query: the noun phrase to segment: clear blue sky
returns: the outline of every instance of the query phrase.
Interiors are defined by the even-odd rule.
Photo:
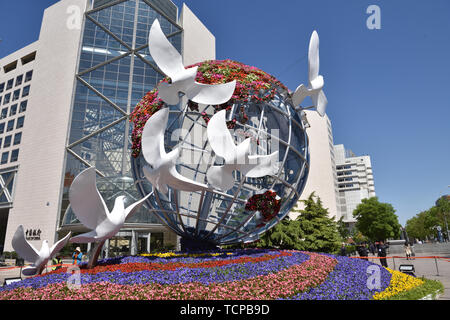
[[[274,75],[292,90],[307,80],[307,63],[306,56],[310,34],[315,28],[320,35],[321,72],[325,77],[326,85],[325,89],[329,102],[327,113],[332,122],[335,144],[343,144],[358,155],[369,154],[372,160],[376,193],[381,201],[393,204],[402,225],[412,216],[432,206],[441,193],[450,193],[450,117],[450,1],[446,0],[370,0],[319,0],[311,1],[289,0],[270,1],[266,0],[185,0],[186,3],[216,37],[217,59],[229,58],[258,67]],[[38,39],[43,10],[57,0],[2,0],[0,8],[0,58]],[[377,4],[381,10],[381,30],[369,30],[366,26],[367,6]],[[174,0],[180,8],[183,1]]]

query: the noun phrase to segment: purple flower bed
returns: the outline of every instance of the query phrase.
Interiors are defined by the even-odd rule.
[[[117,271],[111,272],[101,272],[94,274],[80,274],[81,278],[81,283],[85,284],[107,282],[123,285],[136,284],[158,283],[164,285],[195,282],[207,285],[214,283],[220,283],[247,279],[262,275],[273,274],[297,264],[301,264],[309,259],[309,255],[299,252],[293,252],[291,256],[286,256],[262,262],[232,264],[220,267],[208,268],[181,268],[171,271],[166,270],[150,271],[128,272]],[[4,290],[10,290],[22,287],[31,287],[37,289],[52,284],[66,282],[70,275],[66,273],[58,273],[45,276],[28,278],[22,281],[0,288],[0,292]],[[108,264],[144,262],[157,262],[168,263],[167,259],[148,257],[125,257],[121,258],[114,258],[101,261],[102,264]],[[254,252],[244,251],[238,253],[239,257],[250,256],[254,258],[269,254],[276,254],[280,252],[274,251],[272,252],[259,250]],[[192,261],[199,262],[213,260],[218,260],[217,257],[197,257]],[[186,258],[171,258],[169,262],[177,262],[181,261],[186,263]],[[231,259],[236,258],[236,254],[232,257],[226,256],[225,259]]]
[[[389,286],[392,276],[390,272],[384,268],[374,263],[359,259],[352,259],[345,257],[331,255],[327,255],[338,260],[338,263],[333,271],[329,275],[324,283],[305,292],[289,298],[293,300],[372,300],[375,293],[384,291]],[[367,281],[371,274],[367,272],[367,268],[371,265],[375,265],[380,267],[380,281],[381,279],[380,289],[369,289],[367,285]]]

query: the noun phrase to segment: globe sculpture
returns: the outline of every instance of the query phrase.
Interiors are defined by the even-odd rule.
[[[229,60],[207,61],[183,68],[181,57],[166,39],[156,20],[150,32],[149,50],[158,67],[168,76],[154,89],[146,94],[130,117],[134,125],[132,139],[132,171],[139,191],[143,197],[149,196],[145,203],[161,222],[180,236],[182,247],[189,249],[207,249],[220,245],[255,241],[263,233],[274,226],[284,218],[298,201],[307,180],[309,169],[308,138],[305,131],[304,112],[298,106],[306,96],[310,95],[318,111],[324,112],[326,99],[322,92],[323,78],[314,81],[314,72],[318,77],[318,60],[310,57],[310,85],[307,89],[303,84],[293,93],[274,77],[257,68]],[[314,31],[310,46],[310,54],[318,55],[318,39]]]

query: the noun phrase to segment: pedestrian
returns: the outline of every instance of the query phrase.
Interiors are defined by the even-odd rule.
[[[370,241],[369,250],[373,256],[374,254],[375,256],[376,248],[373,242],[371,242]]]
[[[347,256],[347,253],[345,243],[342,243],[342,245],[340,251],[340,256]]]
[[[387,257],[387,250],[386,252],[387,246],[383,243],[385,242],[381,241],[379,242],[378,251],[378,257],[380,257],[380,262],[383,267],[388,268],[387,260],[386,255]]]
[[[74,264],[80,264],[82,261],[83,254],[82,253],[80,247],[77,247],[72,255],[73,263]]]
[[[407,260],[410,260],[411,258],[411,247],[409,243],[407,241],[404,246],[405,252],[405,253]]]
[[[51,269],[54,271],[60,269],[62,264],[62,260],[60,256],[57,256],[52,259],[52,264],[55,266]]]
[[[368,250],[365,243],[361,243],[358,247],[358,252],[362,259],[368,261]]]

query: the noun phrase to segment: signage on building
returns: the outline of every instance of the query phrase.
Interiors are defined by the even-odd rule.
[[[40,240],[41,230],[39,229],[27,229],[25,233],[26,239],[27,240]]]

